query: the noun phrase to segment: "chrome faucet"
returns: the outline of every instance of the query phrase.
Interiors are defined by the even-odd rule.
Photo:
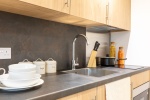
[[[73,50],[72,54],[73,52],[72,59],[72,70],[75,70],[75,67],[80,65],[75,61],[75,43],[78,37],[82,36],[83,37],[86,39],[87,45],[89,44],[87,37],[83,34],[80,34],[76,35],[76,36],[73,41],[73,49],[71,50]]]

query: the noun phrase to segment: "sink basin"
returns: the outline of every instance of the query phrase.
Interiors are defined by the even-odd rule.
[[[100,77],[112,74],[117,73],[116,71],[112,71],[99,68],[81,68],[83,69],[79,69],[71,70],[63,71],[61,72],[68,73],[74,73],[84,75],[91,76]]]

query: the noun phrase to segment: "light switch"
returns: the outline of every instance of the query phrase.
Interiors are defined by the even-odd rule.
[[[11,59],[11,48],[0,48],[0,59]]]

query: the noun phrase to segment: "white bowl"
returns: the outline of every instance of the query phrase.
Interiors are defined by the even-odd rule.
[[[13,72],[9,71],[8,74],[9,72],[9,77],[7,78],[15,80],[22,79],[33,79],[34,75],[35,77],[36,71],[22,72]]]
[[[22,63],[20,64],[14,64],[7,66],[9,67],[9,71],[14,72],[24,72],[35,71],[36,69],[36,65],[32,64]]]
[[[37,83],[41,76],[42,75],[36,74],[34,78],[29,80],[30,79],[26,80],[25,79],[17,80],[12,80],[8,78],[10,76],[7,74],[5,74],[0,76],[1,80],[0,80],[2,84],[8,87],[17,87],[15,88],[20,87],[25,87],[33,85]]]

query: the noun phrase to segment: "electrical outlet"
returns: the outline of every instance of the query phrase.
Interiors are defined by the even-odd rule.
[[[0,59],[11,59],[11,48],[0,48]]]

